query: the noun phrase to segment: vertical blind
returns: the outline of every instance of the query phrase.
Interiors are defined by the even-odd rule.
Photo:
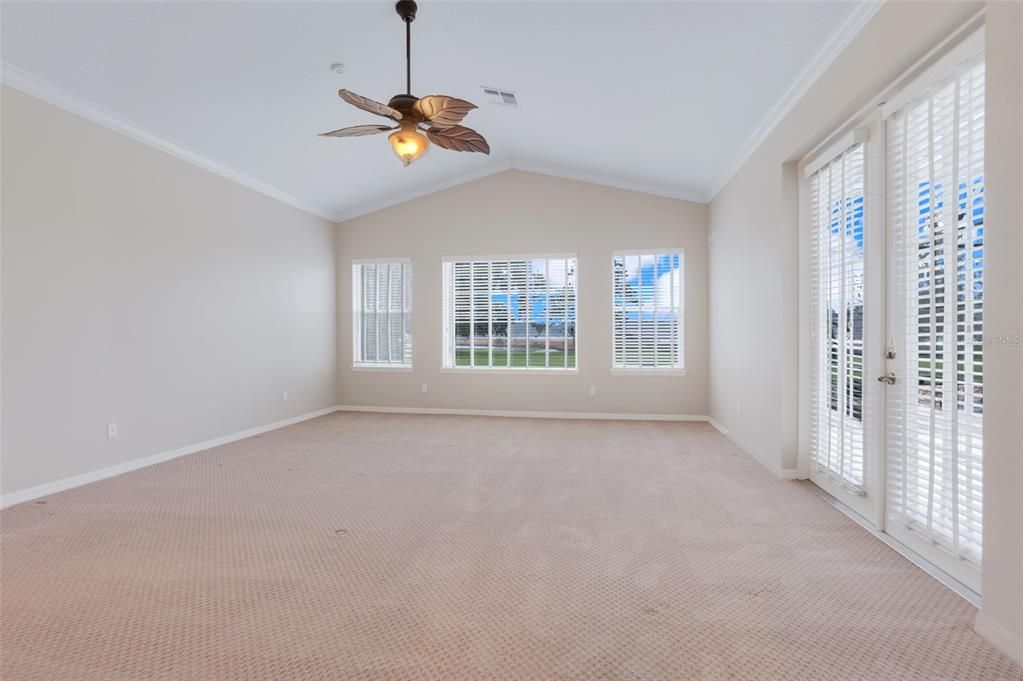
[[[865,146],[858,142],[809,177],[811,215],[810,266],[811,342],[810,443],[811,455],[817,470],[858,491],[864,491],[865,475],[864,436],[864,326]]]
[[[474,368],[564,370],[576,368],[576,257],[572,255],[474,260],[453,260],[444,262],[444,326],[445,366],[451,368]]]
[[[613,290],[613,369],[659,370],[680,370],[684,367],[683,256],[679,250],[664,252],[614,254],[612,260]]]
[[[411,262],[406,261],[358,262],[353,264],[353,360],[355,365],[373,365],[410,366],[412,349],[411,308]]]
[[[887,150],[888,223],[892,232],[893,271],[896,301],[893,323],[897,325],[897,373],[900,381],[889,392],[887,499],[888,516],[956,556],[979,566],[982,545],[983,291],[985,211],[984,206],[984,64],[982,51],[965,62],[921,96],[909,102],[886,120]]]

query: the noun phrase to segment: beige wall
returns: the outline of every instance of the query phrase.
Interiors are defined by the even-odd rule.
[[[334,225],[5,86],[2,104],[2,245],[3,373],[2,492],[11,493],[331,406],[334,398],[336,327]],[[107,440],[106,423],[118,422],[120,437]]]
[[[984,5],[976,2],[905,2],[889,1],[789,113],[711,203],[709,211],[711,246],[709,255],[710,323],[710,414],[772,465],[789,469],[797,466],[799,341],[798,332],[799,271],[798,216],[793,202],[794,164]],[[1021,52],[1019,2],[997,2],[987,5],[988,87],[988,219],[986,333],[1011,337],[1020,335],[1021,280],[1019,135],[1021,124],[1019,83]],[[1023,628],[1020,621],[1021,573],[1020,405],[1020,349],[1018,345],[986,353],[985,482],[985,545],[982,619],[988,626],[984,633],[1018,655],[1023,648]],[[766,363],[744,350],[750,329],[756,329]]]
[[[1021,376],[1023,372],[1023,309],[1023,273],[1019,267],[1023,251],[1023,169],[1019,152],[1023,143],[1023,3],[995,2],[987,5],[986,34],[987,64],[985,165],[988,225],[985,253],[985,388],[984,552],[983,573],[984,605],[980,625],[1015,638],[1017,659],[1023,664],[1023,472]]]
[[[706,207],[702,205],[519,171],[508,171],[342,223],[338,230],[339,311],[338,402],[347,405],[699,415],[706,414],[707,356]],[[517,374],[502,375],[442,372],[442,258],[449,256],[567,253],[578,253],[578,373],[569,375]],[[685,347],[687,376],[624,376],[611,374],[611,251],[621,249],[676,247],[685,247]],[[413,258],[413,373],[352,372],[351,259],[389,256]],[[596,396],[588,394],[591,385],[597,388]]]

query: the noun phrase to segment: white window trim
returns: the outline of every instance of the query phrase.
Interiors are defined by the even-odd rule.
[[[864,126],[858,127],[842,136],[835,142],[810,160],[804,162],[804,177],[809,178],[817,172],[837,159],[858,144],[866,144],[869,139],[869,129]]]
[[[688,368],[666,367],[632,368],[613,368],[609,371],[613,375],[644,376],[684,376],[688,375]]]
[[[351,258],[352,289],[351,293],[352,309],[349,318],[352,329],[352,358],[351,371],[356,372],[370,372],[405,373],[413,371],[415,344],[414,337],[412,340],[407,363],[387,363],[361,362],[357,360],[356,355],[361,346],[360,327],[355,322],[355,316],[361,303],[358,293],[359,289],[359,283],[356,274],[356,266],[390,264],[404,264],[413,265],[413,259],[409,257],[381,257],[377,258]],[[411,286],[408,293],[409,301],[409,315],[411,320],[414,307],[414,291]],[[415,277],[415,268],[413,267],[411,276]]]
[[[611,361],[610,374],[628,376],[688,376],[685,354],[686,345],[685,340],[687,327],[685,322],[686,312],[686,249],[681,247],[661,247],[659,248],[633,249],[618,249],[612,250],[610,258],[612,267],[611,288]],[[614,325],[614,289],[613,262],[615,257],[651,255],[659,253],[677,253],[680,257],[680,319],[681,333],[680,337],[681,349],[679,356],[682,367],[634,367],[624,368],[615,366],[614,357],[615,332]]]
[[[440,372],[456,374],[489,374],[563,376],[575,375],[579,374],[580,358],[579,346],[580,314],[579,295],[580,272],[580,260],[577,252],[557,252],[553,253],[542,253],[454,256],[441,257],[442,305],[441,323],[442,327],[442,340]],[[576,300],[575,331],[576,346],[575,351],[575,366],[570,368],[558,367],[462,367],[450,366],[446,364],[448,349],[452,341],[448,322],[450,293],[449,284],[445,275],[445,266],[451,263],[533,260],[536,259],[554,260],[563,259],[575,259]]]
[[[366,363],[352,364],[351,370],[355,372],[377,372],[406,373],[414,371],[411,363],[407,364],[388,364]]]
[[[464,374],[472,374],[535,375],[548,375],[557,376],[579,374],[578,368],[548,367],[534,367],[530,368],[520,367],[456,367],[442,366],[440,369],[441,373]]]
[[[881,115],[885,120],[911,102],[925,95],[938,84],[943,81],[957,69],[961,63],[972,55],[985,49],[985,27],[982,25],[945,52],[931,65],[910,80],[881,106]]]

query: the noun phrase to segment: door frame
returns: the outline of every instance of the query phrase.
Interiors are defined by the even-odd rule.
[[[875,379],[889,370],[885,352],[891,340],[889,327],[891,270],[889,243],[891,236],[887,228],[886,159],[884,106],[912,91],[938,63],[952,61],[970,40],[983,39],[984,12],[980,11],[946,37],[797,163],[799,207],[798,386],[798,435],[797,468],[799,478],[811,480],[849,511],[853,511],[863,525],[883,534],[902,549],[900,553],[919,565],[931,565],[943,574],[942,580],[980,595],[979,571],[963,569],[961,562],[931,550],[928,541],[895,523],[886,523],[886,497],[887,443],[885,438],[887,409],[886,392]],[[865,287],[874,291],[872,313],[867,319],[881,331],[881,344],[869,351],[865,348],[865,392],[868,383],[873,390],[872,409],[875,426],[870,437],[865,434],[867,503],[839,485],[830,484],[814,475],[810,452],[810,417],[811,355],[816,346],[810,337],[811,329],[809,288],[810,266],[810,224],[809,183],[803,171],[807,165],[835,148],[836,142],[858,126],[869,130],[865,153],[868,216],[867,253],[864,261],[881,262],[869,273],[865,267]],[[875,304],[880,294],[880,305]]]

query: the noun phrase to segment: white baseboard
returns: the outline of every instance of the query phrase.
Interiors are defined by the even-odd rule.
[[[6,507],[111,477],[183,456],[233,442],[338,411],[353,412],[449,415],[560,419],[695,422],[708,422],[735,444],[782,479],[795,479],[798,471],[775,468],[757,454],[755,450],[739,440],[718,422],[705,415],[628,413],[464,409],[349,405],[337,405],[265,425],[105,468],[3,495],[0,499],[0,509]]]
[[[337,405],[336,411],[357,412],[414,414],[481,416],[527,418],[605,420],[667,421],[708,422],[708,417],[703,415],[650,414],[642,413],[576,412],[470,409],[417,407],[367,406],[361,405]]]
[[[111,477],[183,456],[240,440],[331,413],[337,410],[336,406],[323,409],[194,444],[90,472],[66,478],[19,491],[9,493],[0,497],[0,509],[6,507]]]
[[[975,631],[983,638],[1012,659],[1018,664],[1023,665],[1023,641],[1013,635],[1001,625],[995,622],[981,610],[977,614],[975,622]]]
[[[730,430],[722,425],[722,424],[711,417],[708,416],[707,421],[709,423],[723,435],[728,437],[730,433]]]
[[[784,469],[777,466],[760,455],[757,450],[746,443],[736,436],[727,428],[711,417],[706,417],[707,421],[734,444],[757,461],[771,472],[777,477],[784,480],[793,480],[800,479],[799,471],[796,469]]]

